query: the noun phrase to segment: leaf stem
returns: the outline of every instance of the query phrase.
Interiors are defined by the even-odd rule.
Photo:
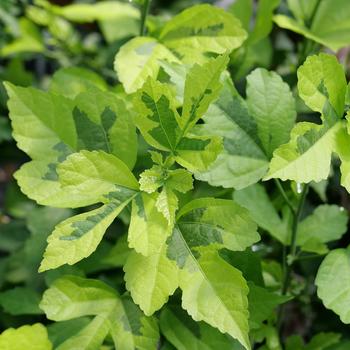
[[[294,207],[292,203],[289,199],[279,179],[274,179],[277,187],[278,189],[285,201],[288,206],[293,214],[294,216],[296,212]]]
[[[281,295],[286,295],[288,291],[290,284],[291,280],[292,266],[296,259],[297,245],[297,232],[298,226],[305,201],[306,196],[308,191],[309,185],[305,184],[300,197],[296,211],[291,209],[293,214],[292,226],[291,239],[289,254],[287,255],[285,251],[285,246],[284,248],[283,257],[283,261],[284,273],[283,282],[281,290]],[[283,306],[281,306],[278,313],[277,323],[279,328],[281,328],[282,324]],[[288,256],[291,259],[288,262]]]
[[[141,15],[140,32],[139,36],[144,36],[146,33],[146,20],[149,12],[151,0],[144,0],[144,2],[141,8]]]

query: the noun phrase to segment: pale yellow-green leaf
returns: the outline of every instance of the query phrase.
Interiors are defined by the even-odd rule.
[[[113,155],[102,151],[86,151],[84,150],[77,153],[72,154],[63,162],[58,165],[57,169],[59,181],[64,188],[70,188],[75,192],[81,195],[87,193],[98,198],[111,192],[118,190],[117,186],[125,187],[133,190],[137,190],[139,185],[137,181],[127,166],[119,159]]]
[[[155,204],[158,211],[163,214],[163,215],[166,219],[167,220],[170,227],[174,225],[175,218],[175,214],[178,208],[178,199],[176,195],[167,184],[166,186],[164,186],[157,199],[156,204]]]
[[[337,60],[336,56],[322,53],[317,55],[309,56],[304,63],[298,70],[298,89],[299,95],[312,110],[322,113],[327,99],[336,112],[339,117],[343,117],[346,88],[346,81],[343,67]]]
[[[218,328],[222,333],[227,333],[237,340],[247,349],[251,349],[248,334],[249,330],[248,321],[249,316],[247,295],[249,290],[247,284],[240,271],[221,259],[215,251],[201,251],[201,255],[198,260],[191,256],[190,260],[187,261],[185,269],[180,270],[180,287],[183,293],[182,298],[182,306],[192,317],[196,321],[204,321],[214,327]]]
[[[0,349],[3,350],[50,350],[53,348],[48,336],[46,328],[40,323],[38,323],[31,325],[25,325],[20,327],[16,329],[12,328],[7,329],[0,334]]]
[[[291,139],[288,143],[281,146],[274,151],[270,166],[269,171],[264,180],[275,178],[279,178],[282,180],[293,180],[300,183],[307,183],[313,181],[318,182],[327,178],[330,170],[331,156],[336,144],[336,136],[342,125],[340,121],[336,123],[328,129],[324,130],[323,135],[314,140],[308,149],[303,152],[298,148],[298,138],[313,133],[318,134],[326,126],[305,122],[301,122],[296,125],[291,132]]]
[[[155,194],[140,193],[132,200],[132,206],[131,219],[128,234],[128,239],[129,247],[134,249],[139,253],[146,256],[152,255],[158,252],[169,235],[171,231],[171,227],[169,227],[166,218],[158,211],[156,206],[158,194],[154,193]]]
[[[180,62],[169,49],[154,39],[149,37],[136,37],[123,45],[116,56],[115,60],[114,67],[118,75],[119,80],[123,83],[124,88],[127,93],[135,92],[138,89],[144,84],[148,77],[156,78],[160,67],[159,60],[166,60],[172,62]]]
[[[93,253],[102,239],[106,230],[113,221],[131,199],[131,197],[120,204],[112,202],[104,205],[97,209],[74,216],[57,225],[55,229],[48,239],[48,245],[45,251],[43,260],[40,266],[40,272],[56,268],[62,265],[67,264],[72,265]]]
[[[167,246],[165,243],[161,246],[160,246],[157,252],[147,257],[144,256],[135,252],[131,252],[124,267],[125,275],[126,287],[130,292],[135,303],[139,305],[143,312],[147,315],[151,315],[162,307],[167,301],[169,296],[172,295],[178,286],[178,268],[175,262],[168,259],[166,253]]]
[[[68,187],[62,187],[58,181],[50,180],[46,176],[50,169],[49,168],[50,163],[46,161],[35,160],[24,164],[14,175],[22,192],[32,199],[36,201],[38,204],[64,208],[72,208],[83,207],[97,202],[94,194],[91,195],[87,192],[77,192],[73,189]]]
[[[56,279],[50,287],[44,292],[43,297],[40,303],[40,307],[45,313],[48,319],[55,321],[63,321],[84,316],[97,315],[109,312],[113,308],[115,307],[118,301],[118,294],[110,287],[98,280],[88,279],[76,276],[64,275],[66,276]]]
[[[204,171],[213,163],[222,149],[222,141],[220,137],[213,136],[215,137],[195,136],[189,135],[177,146],[177,154],[175,158],[176,162],[188,170],[192,172]]]
[[[220,54],[230,51],[241,46],[247,36],[246,32],[242,27],[240,21],[231,14],[217,7],[212,6],[208,4],[203,4],[190,7],[176,16],[166,24],[160,34],[160,40],[168,47],[176,51],[182,58],[186,62],[193,62],[194,58],[199,60],[203,59],[203,53],[210,52]]]
[[[213,102],[218,96],[222,86],[219,80],[222,72],[225,70],[229,59],[227,55],[223,55],[211,60],[202,65],[195,64],[189,71],[186,77],[184,92],[184,99],[182,113],[180,120],[180,124],[185,133],[195,125],[198,120],[202,117],[207,110],[211,102]]]

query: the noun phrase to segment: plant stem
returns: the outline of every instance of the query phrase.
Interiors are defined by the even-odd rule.
[[[300,218],[305,201],[306,196],[308,189],[308,184],[305,185],[303,189],[299,200],[297,209],[296,211],[291,209],[293,214],[292,229],[291,236],[291,240],[290,247],[288,256],[287,255],[285,252],[285,248],[284,246],[283,259],[283,264],[284,270],[283,268],[284,275],[282,287],[281,292],[282,295],[286,295],[290,286],[292,269],[293,262],[295,261],[297,248],[297,231]],[[279,310],[278,315],[277,323],[280,329],[282,324],[283,306],[281,306]],[[289,255],[291,261],[289,262],[287,261]]]
[[[293,217],[292,230],[291,241],[290,250],[290,254],[294,260],[295,257],[297,247],[296,243],[297,235],[297,231],[298,225],[302,211],[304,204],[307,192],[308,192],[308,184],[305,184],[301,194],[297,210]]]
[[[285,201],[288,206],[293,214],[294,216],[295,214],[295,209],[293,205],[289,199],[279,179],[275,179],[275,182],[278,189]]]
[[[144,0],[143,7],[142,5],[141,11],[141,15],[140,32],[140,36],[144,36],[146,32],[146,20],[149,12],[151,0]]]

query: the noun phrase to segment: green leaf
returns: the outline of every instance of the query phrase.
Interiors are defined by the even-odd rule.
[[[174,97],[168,85],[159,82],[153,79],[148,79],[141,89],[138,92],[135,99],[135,107],[138,113],[135,119],[136,124],[147,142],[154,147],[166,151],[174,151],[181,136],[181,131],[178,122],[180,118],[174,104]]]
[[[131,16],[138,19],[139,15],[137,9],[131,5],[126,3],[122,3],[118,1],[101,1],[97,3],[80,3],[63,6],[51,6],[50,8],[54,13],[59,15],[71,21],[82,23],[91,22],[98,20],[117,20],[124,16]]]
[[[73,349],[80,350],[91,350],[100,349],[109,331],[109,322],[107,317],[104,315],[102,316],[97,316],[86,326],[76,334],[66,340],[57,347],[57,350],[69,350]]]
[[[240,272],[220,258],[217,254],[216,248],[226,247],[235,250],[242,250],[259,239],[254,222],[250,218],[246,210],[229,200],[209,199],[204,198],[192,201],[182,208],[177,216],[177,222],[173,234],[168,240],[167,257],[175,261],[180,269],[180,286],[183,291],[182,305],[196,321],[202,320],[237,339],[248,349],[249,343],[247,336],[248,329],[247,301],[246,297],[248,290],[246,283]],[[224,281],[217,272],[226,276]],[[234,300],[235,307],[230,303]]]
[[[275,15],[274,20],[278,26],[295,32],[303,35],[307,38],[331,48],[334,52],[348,45],[350,38],[350,27],[348,21],[350,10],[350,3],[346,0],[322,1],[319,3],[307,0],[309,1],[303,2],[304,6],[309,4],[309,10],[305,11],[307,14],[307,18],[297,18],[297,20],[283,15]],[[317,6],[314,17],[310,28],[307,24],[311,17],[311,14],[317,3]],[[340,7],[343,11],[339,11]]]
[[[57,322],[51,323],[53,324],[48,325],[48,330],[49,338],[53,345],[54,349],[55,349],[62,343],[69,338],[76,334],[89,324],[90,320],[89,317],[82,317],[82,318],[65,321]]]
[[[201,171],[205,171],[215,160],[222,149],[222,142],[220,137],[214,136],[200,136],[196,135],[188,134],[188,136],[182,138],[178,144],[175,158],[176,162],[190,171],[196,173]]]
[[[247,210],[230,200],[207,198],[203,198],[193,200],[184,206],[177,215],[177,227],[182,236],[188,243],[191,248],[213,244],[217,247],[225,247],[231,250],[243,250],[260,239],[259,235],[256,231],[256,225],[251,219]],[[176,251],[170,249],[167,254],[176,255]]]
[[[187,313],[179,307],[170,306],[170,307],[163,308],[160,318],[160,325],[163,335],[179,350],[195,349],[208,350],[215,350],[219,348],[223,350],[237,350],[241,349],[240,344],[228,336],[223,334],[216,329],[203,322],[195,323]]]
[[[261,259],[258,252],[254,252],[249,247],[244,251],[232,251],[225,249],[219,251],[220,256],[230,264],[238,269],[242,272],[244,278],[248,281],[253,283],[258,286],[264,286],[264,282],[262,268]]]
[[[312,338],[309,342],[305,347],[304,349],[307,350],[324,350],[329,349],[329,347],[333,345],[338,343],[341,337],[341,334],[337,333],[329,332],[322,332],[312,337]]]
[[[240,271],[230,265],[220,258],[216,252],[208,250],[201,252],[199,259],[195,259],[193,255],[187,260],[186,268],[180,271],[180,287],[182,290],[182,306],[191,316],[196,321],[204,321],[214,327],[218,328],[222,333],[227,333],[240,342],[246,349],[250,349],[250,344],[248,334],[249,329],[248,322],[248,286]],[[225,276],[224,280],[221,276]]]
[[[315,209],[313,213],[300,222],[298,226],[297,243],[298,245],[302,245],[311,239],[317,239],[317,241],[324,243],[337,240],[347,231],[348,216],[344,208],[333,205],[320,205]]]
[[[226,188],[235,188],[240,189],[250,185],[258,181],[266,173],[268,166],[268,161],[257,135],[257,127],[255,119],[249,114],[246,102],[241,97],[236,90],[230,78],[225,76],[224,86],[218,99],[215,103],[210,106],[208,111],[203,118],[206,124],[200,125],[200,133],[206,135],[216,135],[223,138],[223,149],[215,160],[205,172],[196,173],[196,178],[208,182],[213,186],[222,186]]]
[[[264,180],[275,178],[279,178],[282,180],[293,180],[300,183],[307,183],[313,181],[318,182],[327,178],[330,170],[331,156],[336,144],[335,138],[342,126],[343,125],[339,122],[329,127],[307,122],[300,122],[291,130],[291,140],[274,151],[273,157],[271,161],[269,171]]]
[[[99,25],[103,35],[108,43],[112,44],[116,41],[121,39],[133,37],[139,35],[140,25],[140,11],[132,5],[127,3],[118,2],[114,3],[119,7],[117,11],[113,12],[113,18],[109,12],[109,16],[99,19]],[[79,15],[78,13],[78,18],[82,18]]]
[[[155,253],[149,256],[145,256],[137,253],[135,251],[131,252],[124,267],[126,287],[130,292],[135,303],[139,305],[142,311],[147,315],[151,315],[162,307],[167,301],[169,296],[174,293],[179,284],[178,279],[178,269],[174,261],[169,260],[166,255],[167,246],[164,242]]]
[[[163,215],[167,220],[170,227],[173,227],[175,219],[175,214],[178,208],[178,199],[175,193],[171,190],[169,186],[164,186],[161,192],[158,196],[156,204],[156,206],[159,212],[163,214]]]
[[[317,295],[322,301],[326,308],[330,309],[340,316],[341,322],[348,324],[350,323],[350,315],[348,306],[350,302],[350,248],[345,249],[337,249],[330,252],[323,261],[320,266],[315,281],[317,288]]]
[[[37,26],[25,17],[20,17],[18,22],[19,26],[19,30],[18,37],[11,42],[2,46],[0,50],[0,56],[4,57],[17,54],[30,53],[39,53],[45,50],[43,39]]]
[[[158,74],[160,66],[159,64],[159,60],[166,60],[170,62],[180,62],[169,49],[154,39],[149,37],[136,37],[122,46],[115,58],[114,67],[119,79],[122,83],[126,92],[130,93],[134,92],[141,87],[146,82],[149,77],[156,78]]]
[[[41,323],[37,323],[32,325],[25,325],[20,327],[16,329],[10,328],[6,330],[0,334],[0,348],[6,350],[24,350],[22,349],[31,350],[52,350],[52,345],[48,338],[47,331],[45,327]]]
[[[237,0],[231,4],[228,10],[236,17],[239,19],[242,25],[246,31],[248,31],[250,27],[250,23],[251,17],[253,13],[253,9],[252,0]]]
[[[146,317],[138,307],[133,302],[129,296],[123,296],[120,303],[121,309],[119,317],[113,318],[115,317],[110,318],[112,323],[111,328],[111,333],[116,349],[134,350],[135,349],[154,350],[157,346],[159,342],[159,333],[157,321],[156,317]]]
[[[163,187],[157,198],[155,205],[158,210],[167,220],[170,227],[172,229],[175,219],[175,214],[178,208],[178,199],[176,195],[173,191],[174,190],[185,193],[193,188],[193,181],[191,173],[184,169],[168,170],[162,166],[156,165],[149,169],[145,170],[140,176],[140,189],[150,193],[155,192],[159,187]]]
[[[158,341],[159,337],[157,322],[154,318],[149,318],[144,316],[139,308],[132,302],[128,296],[119,297],[113,289],[102,282],[97,280],[87,279],[74,276],[64,276],[54,282],[52,286],[45,292],[41,304],[48,318],[59,321],[72,319],[87,315],[93,315],[96,317],[78,333],[69,338],[60,345],[59,349],[99,349],[107,334],[111,333],[116,348],[120,348],[128,350],[132,350],[139,347],[146,350],[154,349]]]
[[[221,54],[239,47],[247,37],[246,31],[242,28],[240,22],[231,14],[219,8],[206,4],[202,4],[188,8],[176,16],[164,26],[160,34],[160,41],[173,50],[181,57],[184,62],[193,62],[195,57],[196,60],[203,60],[203,53],[209,52],[214,53]]]
[[[9,289],[0,293],[0,304],[6,312],[12,315],[40,314],[42,313],[38,306],[39,305],[40,297],[39,293],[32,289],[27,287],[15,287],[17,288]]]
[[[71,154],[65,161],[58,165],[57,170],[59,180],[64,190],[70,189],[75,193],[82,196],[87,192],[94,200],[90,204],[98,202],[106,202],[107,199],[120,197],[120,200],[123,201],[125,196],[130,196],[134,191],[138,189],[138,185],[137,181],[127,166],[120,160],[111,154],[106,153],[102,151],[79,151],[81,152]]]
[[[244,189],[235,191],[233,195],[234,200],[240,205],[248,210],[251,217],[259,226],[270,233],[275,238],[285,245],[287,242],[287,233],[288,233],[286,225],[281,219],[276,209],[273,205],[263,185],[259,184],[255,184]]]
[[[140,190],[148,193],[152,193],[156,191],[157,191],[158,188],[162,187],[166,180],[167,175],[167,171],[161,166],[157,165],[155,165],[151,167],[153,168],[147,169],[140,174],[140,181],[139,179],[140,186]]]
[[[68,149],[75,149],[77,140],[74,122],[71,115],[72,107],[72,101],[62,96],[44,92],[33,88],[26,88],[18,87],[9,83],[5,83],[6,90],[9,96],[9,100],[8,104],[13,131],[13,136],[17,142],[17,146],[35,160],[50,160],[55,159],[60,156],[60,149],[64,147]],[[58,150],[58,145],[61,145]]]
[[[343,117],[344,110],[346,87],[347,87],[345,77],[343,65],[339,64],[336,57],[328,54],[321,53],[318,55],[309,56],[304,63],[298,70],[298,87],[299,95],[312,110],[323,113],[326,101],[329,100],[329,102],[339,117]]]
[[[185,193],[193,189],[193,181],[192,174],[186,170],[184,169],[177,169],[169,171],[168,176],[166,182],[166,184],[170,189],[178,191],[182,193]]]
[[[50,91],[68,98],[73,99],[80,93],[88,90],[92,87],[96,87],[103,91],[107,91],[107,84],[98,74],[93,71],[84,68],[78,67],[66,67],[60,69],[54,73],[50,85]]]
[[[0,117],[0,143],[4,142],[5,141],[10,141],[12,138],[11,127],[9,121],[9,119],[4,117]]]
[[[184,91],[184,99],[181,119],[180,120],[180,124],[184,134],[195,125],[198,120],[202,117],[207,110],[211,102],[213,102],[218,96],[222,86],[219,81],[222,72],[225,70],[229,60],[227,55],[223,55],[211,60],[202,65],[195,64],[189,71],[186,77]]]
[[[279,75],[261,68],[257,68],[247,78],[247,105],[250,115],[256,120],[258,136],[268,157],[270,157],[275,149],[282,144],[286,143],[289,139],[290,132],[294,124],[296,116],[295,105],[295,101],[288,85],[284,83]]]
[[[132,206],[131,219],[128,234],[128,239],[129,247],[134,249],[139,253],[143,255],[148,256],[155,254],[164,243],[171,232],[172,227],[168,227],[168,223],[165,217],[158,210],[156,206],[157,200],[157,195],[155,194],[140,193],[132,200]]]
[[[344,126],[337,135],[336,142],[335,150],[341,161],[340,169],[341,173],[341,185],[345,187],[349,193],[350,191],[350,151],[348,145],[350,141],[350,136],[348,131]],[[347,129],[349,128],[349,114],[347,114]]]
[[[67,264],[72,265],[93,253],[102,239],[106,230],[122,210],[131,200],[132,195],[120,202],[111,202],[100,207],[100,208],[74,216],[60,223],[55,229],[48,239],[48,245],[44,254],[44,258],[40,266],[39,271],[40,272],[56,268],[62,265]]]
[[[83,92],[76,97],[75,102],[78,106],[73,111],[73,115],[78,135],[78,145],[79,149],[96,150],[102,150],[115,155],[119,158],[132,169],[136,161],[137,151],[137,139],[135,127],[132,119],[132,115],[125,102],[114,94],[90,87],[87,92]]]
[[[190,191],[193,187],[193,179],[191,173],[184,169],[180,169],[170,170],[163,166],[162,162],[161,165],[155,165],[151,168],[146,170],[140,174],[140,179],[139,181],[141,190],[146,192],[151,193],[155,192],[158,188],[166,185],[169,189],[178,191],[184,193]]]
[[[253,282],[248,283],[249,289],[248,299],[249,303],[249,319],[250,329],[259,328],[263,322],[271,317],[273,313],[277,306],[291,299],[289,296],[285,296],[273,293],[262,287],[256,286]]]
[[[294,335],[287,338],[286,345],[286,350],[327,350],[325,349],[339,350],[346,349],[338,346],[333,347],[332,345],[339,344],[339,342],[341,335],[337,333],[329,332],[324,332],[316,334],[311,339],[305,346],[303,339],[299,336]]]
[[[67,187],[63,188],[57,180],[56,164],[45,161],[31,161],[21,166],[14,176],[17,181],[21,191],[41,205],[49,205],[54,207],[67,208],[72,208],[83,207],[96,202],[96,197],[93,193],[92,197],[89,192],[75,192],[72,187]],[[50,178],[52,174],[54,174],[54,178]]]
[[[82,316],[97,315],[110,311],[117,304],[117,294],[112,288],[97,280],[87,279],[75,276],[65,276],[56,280],[55,280],[48,290],[45,291],[43,298],[40,304],[40,308],[44,311],[48,319],[56,321],[62,321],[80,317]]]
[[[273,11],[279,6],[281,0],[260,0],[257,5],[257,13],[255,21],[254,29],[252,31],[249,35],[247,42],[247,44],[253,44],[259,41],[268,36],[272,29],[273,25],[272,19],[273,15]]]

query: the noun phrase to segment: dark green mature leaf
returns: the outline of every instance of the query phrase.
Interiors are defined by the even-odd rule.
[[[22,287],[15,287],[17,288],[10,289],[0,293],[0,304],[6,312],[12,315],[41,314],[42,312],[39,308],[40,295],[34,290],[30,288]]]
[[[255,285],[253,282],[248,283],[249,289],[248,299],[249,303],[249,319],[250,329],[259,328],[263,322],[272,316],[274,311],[276,307],[285,302],[291,299],[289,296],[285,296],[270,292],[266,289]]]

